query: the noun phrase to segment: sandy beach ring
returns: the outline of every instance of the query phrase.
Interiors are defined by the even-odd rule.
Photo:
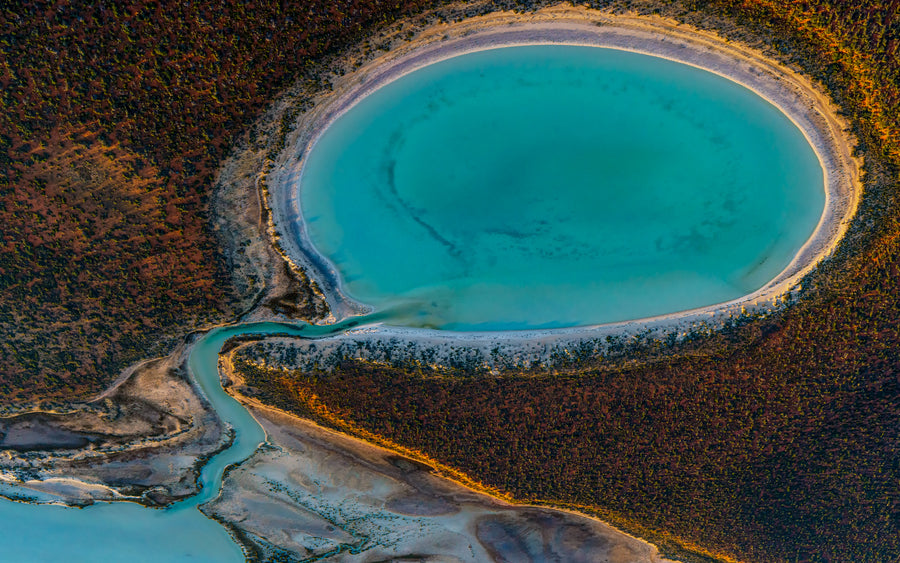
[[[303,113],[269,174],[270,233],[293,263],[304,269],[322,290],[336,320],[369,312],[370,308],[349,298],[342,290],[340,276],[332,264],[314,248],[307,235],[300,207],[299,179],[304,159],[324,129],[353,105],[378,88],[424,66],[459,55],[487,49],[529,45],[572,45],[611,48],[663,58],[709,71],[747,87],[780,109],[802,132],[817,155],[824,172],[825,207],[816,228],[788,266],[757,291],[731,301],[660,316],[600,325],[556,329],[487,333],[456,333],[480,342],[490,334],[502,341],[589,338],[612,334],[677,331],[681,335],[699,326],[716,326],[750,312],[758,312],[778,306],[819,263],[834,252],[856,212],[860,196],[859,162],[853,155],[854,140],[847,134],[847,125],[830,99],[809,79],[747,47],[728,42],[717,35],[656,17],[622,16],[584,8],[554,7],[527,14],[499,12],[424,28],[419,35],[354,70],[335,76],[331,86],[317,96],[311,109]],[[409,337],[444,331],[392,328],[387,331],[395,337],[401,332]]]

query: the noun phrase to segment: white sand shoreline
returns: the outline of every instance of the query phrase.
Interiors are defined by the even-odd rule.
[[[528,15],[501,12],[429,27],[413,39],[352,72],[335,78],[332,92],[325,94],[302,117],[269,177],[271,218],[270,228],[291,260],[305,269],[323,291],[336,320],[372,311],[370,307],[349,298],[342,290],[340,277],[333,265],[317,251],[307,237],[300,210],[298,181],[305,156],[326,126],[368,94],[387,83],[431,63],[474,51],[520,45],[562,44],[611,48],[659,57],[710,71],[747,87],[776,106],[799,127],[815,151],[825,173],[825,206],[817,227],[789,265],[780,274],[756,292],[731,301],[685,311],[623,322],[557,329],[460,333],[416,328],[373,326],[366,329],[366,338],[396,338],[483,346],[488,341],[548,343],[558,344],[613,335],[662,334],[674,332],[679,336],[695,330],[709,330],[749,312],[763,312],[779,305],[787,295],[796,290],[801,279],[835,251],[857,208],[860,195],[859,166],[852,149],[855,142],[846,133],[847,127],[828,98],[806,78],[746,47],[733,45],[712,34],[658,18],[619,16],[582,8],[553,7]]]

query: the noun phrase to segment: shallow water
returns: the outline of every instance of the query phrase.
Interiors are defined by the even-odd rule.
[[[824,209],[824,177],[818,158],[800,130],[777,108],[748,89],[710,72],[654,57],[609,49],[558,45],[503,48],[462,55],[418,70],[368,95],[326,129],[306,158],[300,180],[300,202],[311,241],[341,274],[344,289],[351,297],[389,313],[392,324],[463,330],[490,330],[585,325],[648,317],[729,301],[757,290],[783,270],[813,231]]]
[[[253,453],[265,437],[263,430],[247,410],[225,393],[219,382],[217,367],[218,352],[229,337],[247,333],[286,333],[319,336],[340,331],[354,322],[328,327],[294,326],[271,323],[262,323],[214,330],[195,345],[189,360],[190,369],[217,412],[237,432],[233,446],[212,458],[201,471],[201,493],[166,509],[150,509],[131,503],[101,503],[83,509],[19,503],[0,499],[0,524],[3,530],[0,561],[200,561],[223,562],[244,560],[241,550],[232,540],[223,527],[203,515],[196,507],[215,497],[221,486],[223,471],[228,465],[241,461]]]
[[[381,89],[336,122],[316,146],[304,171],[302,200],[313,241],[338,267],[351,296],[381,308],[379,319],[412,326],[494,329],[591,324],[676,311],[738,297],[759,287],[784,267],[815,226],[823,207],[822,171],[810,146],[786,117],[751,92],[712,74],[650,57],[594,48],[524,47],[471,54],[428,67]],[[218,494],[224,468],[251,455],[265,435],[250,414],[220,388],[216,366],[218,350],[228,337],[243,333],[299,333],[312,337],[338,332],[355,323],[347,322],[331,327],[292,327],[272,323],[215,329],[195,345],[188,363],[217,412],[237,431],[235,444],[203,467],[201,494],[162,511],[127,503],[100,504],[83,509],[22,504],[0,499],[3,544],[0,560],[241,561],[243,554],[221,526],[202,515],[196,507]]]

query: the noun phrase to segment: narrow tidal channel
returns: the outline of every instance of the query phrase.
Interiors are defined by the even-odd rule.
[[[210,459],[201,472],[200,481],[202,488],[199,494],[164,509],[154,509],[127,502],[100,503],[84,508],[30,504],[0,499],[0,520],[3,524],[1,561],[113,561],[117,560],[157,562],[162,561],[244,561],[242,551],[222,526],[202,514],[197,507],[219,495],[225,468],[249,458],[265,440],[265,432],[247,410],[223,390],[218,373],[218,353],[229,338],[247,334],[286,334],[319,337],[338,333],[359,323],[360,318],[328,326],[293,325],[270,323],[259,323],[214,329],[195,344],[188,361],[191,373],[222,420],[235,430],[235,440],[229,448]],[[2,493],[15,494],[14,486],[0,485]]]

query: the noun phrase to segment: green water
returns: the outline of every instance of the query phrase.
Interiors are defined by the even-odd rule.
[[[813,231],[824,208],[824,173],[814,152],[798,128],[773,105],[742,86],[704,70],[650,56],[593,47],[529,46],[490,50],[459,56],[418,70],[371,93],[327,128],[306,157],[299,182],[301,210],[313,245],[336,267],[348,296],[392,314],[392,324],[473,330],[574,326],[641,318],[724,302],[754,292],[784,269]]]

